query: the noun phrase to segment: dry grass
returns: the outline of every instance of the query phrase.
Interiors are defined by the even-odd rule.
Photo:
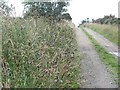
[[[64,24],[58,24],[60,25],[50,22],[52,23],[51,25],[42,18],[37,19],[37,24],[35,19],[31,18],[32,19],[20,19],[14,18],[16,19],[7,19],[3,21],[2,26],[2,31],[3,29],[2,36],[2,57],[3,61],[2,66],[3,71],[2,72],[2,84],[5,85],[6,83],[11,87],[29,87],[33,88],[38,87],[42,88],[71,87],[79,87],[78,81],[79,79],[79,57],[76,46],[75,34],[74,33],[70,27]]]

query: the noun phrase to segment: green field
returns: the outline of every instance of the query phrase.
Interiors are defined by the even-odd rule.
[[[11,86],[9,87],[25,88],[23,87],[36,88],[34,87],[41,88],[58,88],[67,87],[65,88],[71,87],[76,88],[74,87],[79,87],[79,82],[78,84],[79,78],[79,73],[80,75],[79,68],[79,57],[76,44],[75,35],[74,31],[65,23],[55,23],[48,20],[44,18],[39,18],[36,20],[32,18],[25,19],[13,18],[6,18],[3,20],[2,27],[2,57],[3,61],[2,66],[2,84],[5,85],[7,84]]]

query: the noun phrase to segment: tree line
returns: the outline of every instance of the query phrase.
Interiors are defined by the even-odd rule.
[[[96,19],[92,19],[92,23],[106,24],[120,24],[120,19],[116,17],[114,16],[116,15],[110,15],[112,14],[108,15],[104,15],[104,17],[103,18],[99,18],[95,20]],[[80,24],[89,23],[90,22],[88,17],[87,20],[82,20],[82,23]]]
[[[67,8],[66,8],[69,4],[69,2],[23,2],[24,6],[25,13],[24,14],[25,19],[26,18],[30,16],[33,17],[38,17],[39,18],[41,16],[45,16],[43,17],[49,18],[53,20],[57,20],[58,21],[62,19],[72,20],[72,19],[69,13],[65,13],[67,10]]]
[[[99,18],[95,20],[93,18],[92,21],[93,23],[106,24],[116,24],[120,23],[120,22],[117,17],[114,16],[116,15],[110,15],[112,14],[108,15],[104,15],[104,17],[103,18]]]
[[[68,1],[66,2],[67,1],[61,2],[51,2],[53,1],[49,2],[29,2],[29,0],[26,2],[25,1],[25,0],[24,1],[24,2],[21,3],[24,5],[23,18],[34,17],[34,18],[38,18],[42,16],[44,16],[44,17],[49,19],[52,20],[60,21],[61,19],[72,20],[72,19],[69,13],[67,13],[67,6],[69,6],[69,2]],[[4,1],[6,0],[1,0],[0,3],[0,12],[4,13],[5,15],[10,16],[12,11],[13,11],[13,6],[11,3],[11,7],[10,5],[9,7],[7,2]]]
[[[12,10],[12,4],[11,7],[7,5],[9,4],[4,0],[0,0],[0,14],[3,16],[9,16],[11,14]]]

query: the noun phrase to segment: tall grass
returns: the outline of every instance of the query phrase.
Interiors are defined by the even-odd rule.
[[[2,36],[2,57],[3,61],[2,66],[2,83],[3,85],[7,84],[11,87],[17,87],[21,88],[25,87],[34,88],[32,87],[42,88],[71,87],[79,87],[79,82],[78,84],[79,76],[79,57],[76,46],[76,43],[74,31],[66,24],[58,23],[60,24],[54,23],[50,25],[47,20],[47,23],[44,18],[38,18],[36,22],[36,20],[32,18],[24,19],[16,19],[18,18],[13,19],[9,19],[5,18],[2,24],[2,31],[3,29]]]
[[[117,45],[118,45],[118,26],[116,25],[110,25],[100,24],[92,23],[88,23],[90,24],[86,24],[86,26],[97,32],[101,34],[106,38]]]

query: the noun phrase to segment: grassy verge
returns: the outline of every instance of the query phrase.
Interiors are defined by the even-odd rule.
[[[7,18],[3,21],[2,26],[2,31],[3,29],[2,36],[2,57],[3,61],[2,66],[2,82],[3,86],[9,86],[13,88],[26,88],[24,87],[33,88],[66,88],[72,87],[73,88],[79,87],[79,82],[78,84],[79,76],[79,57],[76,44],[75,35],[75,34],[71,28],[64,23],[55,23],[51,24],[43,18],[38,18],[37,21],[35,19],[31,18],[25,19],[11,18]]]
[[[119,82],[117,81],[118,71],[118,63],[115,57],[114,58],[111,54],[107,53],[105,49],[99,45],[95,39],[85,31],[83,30],[85,29],[82,29],[89,38],[90,39],[98,54],[101,60],[104,64],[106,64],[108,71],[113,74],[114,79],[115,77],[116,82]]]
[[[118,45],[118,26],[116,25],[110,25],[100,24],[92,23],[88,23],[90,24],[86,24],[86,26],[97,32],[102,35],[109,40],[117,45]]]

